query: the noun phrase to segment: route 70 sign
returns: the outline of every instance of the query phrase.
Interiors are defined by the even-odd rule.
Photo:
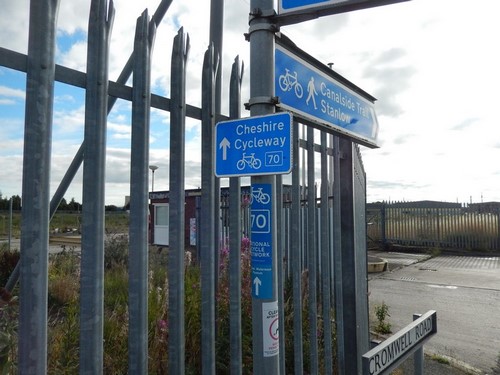
[[[224,121],[216,124],[214,141],[215,163],[215,176],[220,177],[234,177],[279,174],[286,174],[290,172],[292,167],[292,116],[286,112],[276,114]]]

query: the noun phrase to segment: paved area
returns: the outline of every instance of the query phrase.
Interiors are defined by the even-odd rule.
[[[405,281],[413,283],[438,290],[449,290],[454,293],[462,288],[473,291],[477,294],[483,295],[490,295],[499,291],[500,256],[466,256],[444,255],[433,258],[425,254],[417,254],[390,252],[375,252],[369,251],[370,255],[386,259],[389,265],[389,271],[376,274],[369,274],[369,279],[386,279],[390,282]],[[425,369],[424,374],[446,374],[450,375],[471,374],[500,374],[500,362],[495,370],[496,372],[480,370],[471,366],[467,363],[459,361],[455,358],[438,355],[432,359],[432,352],[427,352],[428,355],[425,362]],[[413,374],[413,365],[410,358],[394,374],[398,375]]]

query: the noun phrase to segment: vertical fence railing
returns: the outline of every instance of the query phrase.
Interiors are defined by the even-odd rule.
[[[20,277],[22,282],[20,288],[19,341],[19,373],[42,374],[46,372],[47,356],[47,296],[48,274],[48,253],[49,241],[47,228],[49,223],[50,166],[52,137],[52,120],[54,93],[56,19],[59,4],[58,0],[40,2],[36,1],[30,2],[30,18],[27,65],[24,150],[22,195],[23,199],[21,237]]]
[[[147,10],[137,19],[134,47],[134,62],[132,110],[131,163],[129,242],[129,339],[128,343],[129,355],[129,373],[144,374],[148,372],[148,182],[149,160],[150,106],[151,90],[150,86],[151,68],[151,57],[156,27],[153,23],[151,27]]]
[[[202,333],[202,366],[204,374],[215,374],[215,277],[216,257],[215,252],[219,250],[217,245],[215,212],[219,210],[215,205],[214,197],[219,194],[216,188],[214,169],[214,161],[212,140],[215,123],[215,79],[218,67],[218,57],[212,44],[206,52],[204,57],[202,83],[202,140],[202,181],[201,218],[200,248],[202,301]]]
[[[83,180],[82,225],[80,301],[80,374],[95,374],[102,373],[103,365],[104,260],[104,249],[105,219],[104,215],[105,201],[105,171],[108,87],[108,65],[109,45],[114,17],[114,9],[112,1],[108,4],[103,0],[96,0],[91,3],[89,26],[88,46],[87,81],[85,104],[85,119]]]
[[[231,177],[229,184],[229,262],[230,310],[230,368],[231,374],[237,375],[242,373],[242,333],[241,284],[241,257],[242,235],[242,208],[241,182],[239,177]],[[229,106],[231,119],[241,118],[241,87],[243,75],[243,67],[238,56],[237,56],[232,66],[230,82],[230,101]]]
[[[184,275],[185,229],[185,129],[186,107],[185,95],[186,91],[186,66],[189,49],[189,36],[185,35],[182,27],[174,39],[171,69],[171,97],[170,140],[170,169],[169,173],[170,187],[169,222],[168,290],[169,316],[169,361],[168,365],[169,373],[182,375],[185,371],[185,321],[184,314],[185,310]]]

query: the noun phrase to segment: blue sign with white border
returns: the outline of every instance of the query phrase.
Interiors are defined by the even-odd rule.
[[[288,113],[279,113],[270,115],[253,117],[220,122],[216,124],[215,133],[215,174],[219,177],[250,176],[276,174],[285,174],[290,172],[292,167],[292,116]]]
[[[250,212],[251,224],[251,257],[252,279],[252,297],[260,299],[271,299],[273,289],[272,258],[272,191],[271,184],[252,184],[251,189],[251,208]]]
[[[368,146],[377,147],[378,123],[373,103],[369,101],[341,83],[337,81],[281,45],[276,44],[275,53],[275,86],[276,94],[279,98],[279,106],[286,110],[292,111],[295,115],[324,127],[326,127],[353,138]]]

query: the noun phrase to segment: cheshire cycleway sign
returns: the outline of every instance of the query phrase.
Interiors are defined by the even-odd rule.
[[[252,117],[221,122],[216,124],[214,141],[215,163],[215,173],[217,177],[256,176],[260,175],[285,174],[291,171],[292,163],[292,116],[288,113],[278,113],[272,115]]]
[[[302,120],[331,130],[354,139],[355,142],[363,144],[369,147],[377,147],[378,123],[373,103],[365,97],[326,73],[283,45],[277,43],[275,50],[275,92],[279,99],[279,106],[283,109],[291,112]]]

